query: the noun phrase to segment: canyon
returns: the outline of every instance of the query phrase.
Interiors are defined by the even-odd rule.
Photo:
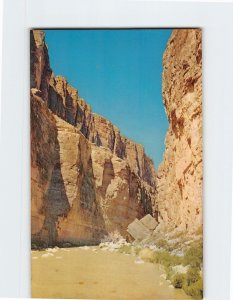
[[[156,220],[156,227],[153,233],[181,232],[192,234],[202,227],[202,104],[201,70],[202,65],[201,52],[201,31],[197,29],[181,29],[173,31],[166,48],[163,59],[163,97],[164,105],[169,122],[169,127],[165,142],[166,146],[162,163],[156,171],[152,161],[146,154],[143,146],[123,136],[119,129],[107,119],[93,112],[89,104],[80,96],[77,89],[69,85],[64,77],[54,75],[50,65],[48,51],[45,41],[45,34],[40,30],[31,30],[30,79],[31,130],[31,224],[32,244],[41,246],[97,244],[106,235],[116,230],[123,236],[130,239],[127,228],[136,219],[140,219],[149,214]]]

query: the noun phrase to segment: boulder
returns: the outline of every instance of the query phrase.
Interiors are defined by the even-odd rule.
[[[136,218],[133,222],[128,225],[127,232],[136,240],[140,241],[150,236],[151,233],[149,229],[145,226],[137,219]]]
[[[148,214],[141,219],[140,220],[141,223],[150,230],[154,230],[158,224],[158,222],[149,214]]]

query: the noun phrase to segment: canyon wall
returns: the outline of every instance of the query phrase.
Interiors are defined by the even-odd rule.
[[[136,218],[140,218],[146,214],[153,214],[155,205],[155,173],[153,162],[146,155],[142,146],[122,136],[118,128],[109,121],[91,111],[91,107],[78,95],[78,90],[69,85],[63,77],[53,75],[49,62],[48,50],[44,38],[44,32],[35,29],[31,33],[31,62],[30,66],[31,80],[31,218],[32,243],[44,245],[61,245],[66,243],[77,244],[97,243],[106,233],[117,230],[125,237],[127,226]]]
[[[163,59],[163,101],[169,123],[169,128],[166,136],[163,160],[156,174],[152,161],[145,153],[143,146],[123,136],[117,127],[100,115],[93,113],[89,104],[80,97],[77,89],[69,85],[63,76],[54,76],[49,63],[48,51],[42,30],[31,31],[31,166],[31,191],[32,243],[46,245],[78,244],[97,243],[107,233],[117,230],[125,237],[128,224],[138,218],[150,213],[158,223],[155,233],[184,232],[191,234],[198,231],[202,226],[202,63],[201,30],[195,29],[179,29],[174,30],[167,44]]]
[[[178,231],[185,231],[191,233],[200,229],[202,225],[202,55],[201,30],[195,29],[178,29],[173,31],[166,48],[163,58],[163,100],[169,123],[169,128],[166,136],[165,145],[165,150],[163,161],[158,169],[156,183],[157,189],[156,204],[158,212],[158,220],[160,224],[156,231],[171,231],[175,229]]]

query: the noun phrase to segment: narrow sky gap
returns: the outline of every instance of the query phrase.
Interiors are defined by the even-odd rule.
[[[91,105],[93,112],[104,116],[120,129],[123,135],[135,141],[144,145],[146,153],[153,159],[156,169],[162,160],[164,149],[164,140],[168,125],[167,119],[162,101],[162,58],[171,30],[167,29],[152,29],[138,30],[134,30],[45,30],[46,36],[46,41],[49,51],[50,63],[55,75],[61,75],[65,77],[71,85],[77,88],[81,97],[82,97]]]

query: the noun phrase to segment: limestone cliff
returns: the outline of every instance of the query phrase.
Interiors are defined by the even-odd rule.
[[[174,30],[168,42],[163,58],[163,100],[169,122],[169,128],[166,136],[165,145],[166,147],[163,160],[158,170],[156,183],[157,187],[157,191],[156,202],[159,213],[159,221],[160,225],[156,230],[174,230],[194,232],[202,226],[202,59],[201,36],[201,30],[195,29]]]
[[[44,245],[63,244],[67,242],[75,244],[98,242],[103,235],[116,229],[126,236],[127,226],[136,218],[140,218],[149,213],[153,215],[155,194],[155,170],[152,162],[146,155],[142,146],[122,136],[118,128],[109,121],[99,115],[92,113],[90,106],[83,99],[79,97],[77,89],[71,87],[62,76],[54,76],[50,67],[47,47],[44,40],[44,32],[35,29],[31,33],[31,171],[31,209],[32,243],[40,243]]]

